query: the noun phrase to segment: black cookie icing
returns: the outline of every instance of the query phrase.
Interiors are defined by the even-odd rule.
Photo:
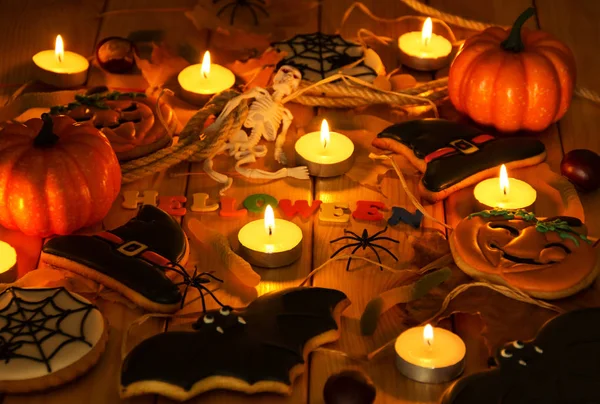
[[[288,40],[270,44],[278,50],[288,54],[277,66],[290,65],[299,69],[302,73],[304,80],[316,82],[337,73],[343,68],[362,59],[364,55],[363,47],[359,44],[347,41],[339,35],[331,35],[318,32],[310,34],[299,34]],[[345,73],[371,81],[377,77],[377,73],[362,61]]]
[[[339,329],[333,314],[339,304],[347,304],[347,296],[340,291],[322,288],[292,288],[261,296],[241,311],[231,311],[227,308],[208,312],[194,324],[195,331],[164,332],[139,343],[127,356],[122,366],[121,383],[124,389],[136,382],[157,380],[177,386],[189,391],[195,383],[212,376],[229,376],[251,384],[261,381],[271,381],[291,385],[290,372],[293,367],[304,363],[304,345],[313,338],[329,331]]]
[[[500,366],[496,369],[474,374],[461,379],[448,389],[441,400],[441,404],[480,404],[484,403],[505,404],[585,404],[600,403],[600,308],[590,308],[570,312],[559,316],[546,323],[533,341],[525,342],[516,341],[507,345],[498,351],[496,361]]]
[[[98,236],[69,235],[56,237],[48,241],[42,249],[43,253],[61,257],[86,266],[116,280],[130,289],[159,304],[177,304],[181,299],[181,292],[165,274],[164,270],[154,262],[149,261],[140,255],[129,256],[122,253],[119,249],[120,245]],[[137,216],[122,226],[109,232],[126,242],[135,242],[143,244],[148,248],[144,251],[150,251],[160,255],[170,262],[177,263],[186,255],[186,243],[185,234],[177,222],[167,213],[151,205],[143,205]]]
[[[440,192],[484,170],[512,162],[523,160],[543,154],[545,150],[544,144],[537,139],[526,137],[493,137],[493,139],[477,145],[478,150],[471,154],[458,153],[440,157],[428,162],[422,181],[426,189],[432,192]],[[486,133],[470,126],[441,119],[423,119],[408,121],[390,126],[376,136],[380,138],[388,138],[398,142],[410,149],[419,160],[443,148],[453,147],[450,142],[462,139],[471,142],[476,137]]]

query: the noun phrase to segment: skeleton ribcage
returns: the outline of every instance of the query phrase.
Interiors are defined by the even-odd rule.
[[[276,139],[283,115],[283,106],[280,104],[274,101],[269,97],[257,97],[252,104],[247,118],[244,124],[245,127],[249,128],[253,128],[249,140],[252,145],[256,145],[260,140],[261,136],[269,141],[273,141]]]

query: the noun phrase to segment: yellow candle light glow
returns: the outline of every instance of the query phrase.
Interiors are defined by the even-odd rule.
[[[17,276],[17,255],[15,249],[9,244],[3,241],[0,241],[0,283],[10,283],[15,281]]]
[[[195,64],[187,67],[180,72],[178,76],[178,81],[182,89],[182,95],[189,101],[193,103],[202,103],[206,102],[209,96],[216,94],[228,89],[234,85],[235,81],[235,76],[230,70],[223,66],[211,63],[210,51],[206,51],[201,64]]]
[[[240,245],[240,254],[250,263],[257,266],[269,268],[275,268],[288,265],[299,259],[302,251],[302,230],[294,223],[281,219],[275,218],[272,206],[268,205],[265,210],[264,219],[251,222],[242,227],[238,234],[238,238]]]
[[[530,207],[536,200],[537,194],[534,188],[527,183],[523,181],[509,177],[505,165],[502,164],[499,177],[487,179],[477,184],[474,190],[474,195],[477,201],[486,208],[517,209],[524,209]]]
[[[42,51],[35,54],[32,59],[36,68],[36,74],[38,79],[43,82],[57,87],[64,88],[74,87],[82,85],[86,81],[89,64],[87,59],[81,55],[70,51],[65,51],[64,43],[61,35],[57,35],[55,42],[55,49]]]
[[[435,328],[428,324],[423,327],[417,327],[411,328],[402,333],[396,340],[395,345],[397,367],[404,375],[414,380],[429,383],[439,383],[446,382],[455,378],[463,372],[466,349],[464,342],[456,334],[441,328]]]
[[[425,21],[421,32],[416,31],[403,34],[399,37],[398,42],[401,63],[417,70],[427,71],[436,70],[446,66],[449,62],[452,49],[452,44],[445,38],[432,32],[432,19],[428,17]]]
[[[320,132],[311,132],[299,138],[295,145],[296,159],[297,165],[307,165],[310,175],[320,177],[332,177],[342,175],[352,167],[354,151],[354,145],[350,139],[342,134],[334,132],[330,132],[327,121],[323,119]]]

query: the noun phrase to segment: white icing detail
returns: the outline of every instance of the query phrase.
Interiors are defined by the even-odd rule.
[[[92,308],[84,322],[83,334],[85,338],[91,345],[78,341],[67,344],[61,349],[49,361],[53,373],[61,370],[73,364],[90,352],[100,339],[104,331],[104,318],[98,309]],[[48,375],[47,366],[43,363],[25,359],[14,358],[7,362],[4,360],[0,361],[0,381],[13,380],[26,380]],[[90,304],[88,300],[79,295],[65,290],[54,297],[53,302],[62,309],[77,309],[82,307],[81,303]],[[63,332],[77,336],[81,335],[80,324],[86,311],[81,311],[69,314],[61,321],[60,328]],[[38,302],[56,293],[57,288],[36,288],[29,290],[15,290],[16,295],[26,301]],[[11,307],[10,311],[3,314],[12,313],[17,309],[10,293],[2,293],[0,297],[0,310]],[[50,352],[57,348],[65,339],[57,334],[45,340],[43,345],[46,352]],[[27,344],[17,349],[16,353],[32,356],[39,357],[39,352],[35,346]],[[1,331],[8,323],[4,318],[0,318],[0,336],[6,339],[7,335]],[[47,315],[57,312],[49,304],[44,310]],[[51,328],[55,326],[55,321],[47,321],[46,326]]]
[[[230,314],[231,310],[227,308],[223,307],[220,310],[220,314],[224,316],[228,316]]]
[[[246,322],[242,317],[238,317],[238,322],[245,325],[246,323]]]
[[[224,334],[224,330],[219,326],[217,326],[216,329],[216,331],[222,334]]]
[[[513,344],[514,347],[518,349],[520,349],[524,348],[525,345],[519,341],[514,341]]]
[[[527,366],[527,363],[523,360],[519,360],[518,363],[523,366]]]
[[[211,315],[205,315],[203,318],[203,322],[206,324],[212,324],[214,321],[214,317]]]
[[[534,346],[535,351],[540,354],[543,354],[544,350],[537,346]]]
[[[509,352],[505,349],[502,349],[501,352],[501,356],[505,358],[510,358],[514,355],[513,354]]]

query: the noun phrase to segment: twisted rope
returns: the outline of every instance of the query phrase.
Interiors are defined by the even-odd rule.
[[[238,95],[236,91],[226,91],[214,97],[199,111],[192,117],[180,135],[180,141],[174,146],[160,150],[152,154],[126,163],[122,165],[122,182],[126,184],[167,169],[185,160],[196,161],[201,161],[215,154],[229,138],[231,134],[241,126],[246,117],[248,109],[246,102],[239,105],[225,120],[215,135],[209,137],[203,134],[204,129],[203,124],[209,116],[218,114],[230,99]]]

